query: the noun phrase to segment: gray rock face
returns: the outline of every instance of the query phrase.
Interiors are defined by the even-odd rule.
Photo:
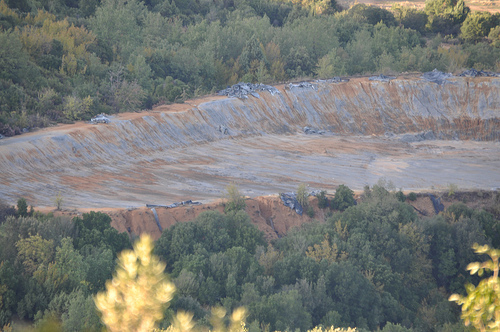
[[[303,213],[303,208],[301,204],[299,202],[296,197],[296,194],[292,192],[293,193],[281,193],[280,197],[284,205],[290,208],[296,212],[297,214],[302,215]]]

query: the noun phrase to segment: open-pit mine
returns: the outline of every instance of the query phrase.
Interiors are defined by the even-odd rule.
[[[406,191],[418,191],[445,188],[451,184],[461,189],[494,189],[500,186],[500,77],[453,77],[439,84],[417,77],[402,77],[383,81],[354,78],[347,82],[318,81],[305,84],[280,85],[275,92],[263,91],[251,94],[245,99],[220,96],[211,96],[178,104],[161,106],[149,111],[111,116],[109,123],[79,123],[48,128],[0,140],[0,199],[14,205],[20,196],[36,207],[53,207],[56,196],[62,197],[65,208],[128,208],[143,207],[147,204],[167,204],[188,200],[206,202],[223,197],[227,184],[237,184],[242,194],[253,197],[292,191],[303,182],[311,189],[322,189],[332,192],[340,183],[361,191],[365,185],[374,185],[381,177]]]

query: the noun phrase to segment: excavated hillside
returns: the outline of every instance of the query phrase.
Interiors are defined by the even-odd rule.
[[[310,86],[286,85],[278,86],[279,93],[260,92],[245,99],[221,97],[209,97],[180,104],[159,107],[150,112],[117,115],[107,124],[77,124],[48,128],[16,137],[0,140],[0,198],[13,205],[20,196],[36,207],[53,207],[55,198],[59,193],[63,200],[63,208],[136,208],[151,204],[169,204],[190,199],[206,203],[222,197],[227,184],[236,183],[244,195],[254,197],[292,191],[301,183],[307,183],[310,189],[325,189],[331,192],[341,183],[358,190],[383,178],[393,182],[396,187],[416,191],[445,188],[451,183],[461,189],[492,189],[500,186],[500,78],[453,78],[441,85],[421,79],[395,79],[389,82],[373,81],[360,78],[338,83],[314,83]]]

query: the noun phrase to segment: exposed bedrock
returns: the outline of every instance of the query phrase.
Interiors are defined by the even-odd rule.
[[[111,123],[63,130],[46,131],[0,140],[0,186],[0,198],[13,199],[15,195],[38,196],[43,187],[52,196],[58,187],[69,190],[69,185],[64,187],[64,181],[74,177],[83,179],[80,187],[72,186],[75,190],[102,186],[102,180],[111,174],[122,172],[120,181],[131,184],[157,181],[150,173],[142,173],[140,166],[147,167],[161,158],[161,164],[175,163],[182,164],[180,158],[169,160],[168,151],[179,151],[226,140],[241,140],[249,137],[304,134],[304,126],[335,135],[365,135],[388,136],[412,133],[432,132],[428,137],[446,140],[500,141],[500,78],[454,78],[447,84],[440,85],[422,80],[394,80],[383,82],[355,79],[348,82],[327,84],[317,83],[315,89],[295,87],[289,88],[279,87],[280,93],[272,95],[266,91],[245,99],[230,98],[208,101],[183,112],[151,112],[147,115],[130,120],[112,119]],[[32,184],[45,181],[44,186]],[[128,201],[133,201],[132,194]],[[22,189],[11,189],[17,186]]]

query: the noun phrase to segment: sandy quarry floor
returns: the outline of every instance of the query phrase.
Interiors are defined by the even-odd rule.
[[[169,204],[189,199],[206,202],[222,197],[227,184],[236,183],[243,194],[252,197],[296,190],[300,183],[307,183],[311,189],[324,189],[331,192],[338,184],[345,184],[354,189],[361,190],[366,185],[373,185],[381,178],[391,181],[398,188],[415,191],[444,189],[451,183],[462,189],[491,189],[500,186],[500,142],[427,141],[418,143],[403,143],[397,140],[378,137],[292,135],[294,136],[270,136],[239,139],[228,139],[187,148],[170,150],[166,153],[154,153],[148,156],[148,160],[129,165],[116,165],[110,164],[94,165],[91,176],[84,170],[75,169],[67,170],[66,176],[60,176],[60,185],[67,189],[62,193],[66,208],[140,207],[146,204]],[[35,206],[53,206],[53,198],[31,192]],[[33,179],[33,189],[38,191],[55,184],[45,183],[43,179]]]
[[[495,189],[500,187],[500,142],[450,141],[431,140],[415,143],[404,143],[397,137],[390,138],[370,136],[312,135],[298,134],[285,136],[270,135],[235,139],[230,137],[222,140],[188,147],[148,153],[144,158],[124,163],[106,162],[94,165],[79,165],[69,168],[54,170],[42,170],[37,174],[25,174],[13,184],[0,187],[0,198],[13,205],[19,197],[24,197],[36,207],[53,207],[56,194],[60,191],[65,209],[82,208],[132,208],[143,207],[147,204],[169,204],[190,199],[206,203],[222,198],[227,184],[236,183],[243,194],[252,197],[295,191],[300,183],[307,183],[310,189],[323,189],[332,193],[339,184],[345,184],[355,190],[362,190],[365,185],[372,185],[382,178],[407,191],[446,190],[449,184],[455,184],[460,189]],[[14,148],[17,142],[77,129],[92,128],[91,124],[78,123],[50,128],[0,141],[0,150]],[[179,104],[162,106],[151,112],[181,112],[204,102],[225,97],[212,96]],[[147,112],[115,115],[117,119],[131,119],[147,115]],[[13,181],[9,178],[5,178],[4,184]]]

